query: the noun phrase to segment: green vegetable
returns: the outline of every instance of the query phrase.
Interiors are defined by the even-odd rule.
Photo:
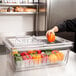
[[[49,55],[48,56],[52,53],[49,51],[44,52],[47,54],[45,55]]]
[[[18,61],[22,61],[22,57],[20,55],[19,57],[15,57],[15,60]]]
[[[53,50],[49,49],[44,49],[46,50],[42,50],[42,52],[47,52],[45,51],[51,52]]]
[[[20,56],[20,54],[14,54],[14,56]]]

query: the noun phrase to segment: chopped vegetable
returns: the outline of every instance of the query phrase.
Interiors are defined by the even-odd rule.
[[[64,54],[60,52],[59,52],[55,54],[57,55],[55,56],[57,56],[59,61],[62,61],[64,58]]]
[[[49,51],[44,52],[47,54],[45,55],[49,55],[48,56],[52,53]]]
[[[27,56],[22,56],[23,60],[27,60],[32,59],[32,56],[30,55],[25,55]]]
[[[38,64],[41,63],[41,54],[34,54],[32,57],[32,58],[35,64],[36,63]]]
[[[28,53],[27,52],[23,52],[20,54],[21,56],[28,55]]]
[[[14,56],[20,56],[20,54],[14,54]]]
[[[60,51],[56,50],[54,50],[53,49],[52,54],[58,53]]]
[[[49,61],[54,63],[58,61],[58,59],[56,55],[55,54],[51,54],[49,57]]]
[[[62,61],[64,58],[64,54],[58,51],[58,50],[53,50],[51,55],[50,53],[49,60],[49,61],[54,63],[60,61]]]
[[[33,54],[37,52],[34,50],[30,50],[29,49],[28,54],[32,54],[33,52]]]
[[[16,61],[22,61],[22,57],[20,55],[19,57],[15,57]]]
[[[13,55],[18,54],[18,51],[13,51],[12,53]]]
[[[38,54],[41,54],[41,50],[37,50]]]

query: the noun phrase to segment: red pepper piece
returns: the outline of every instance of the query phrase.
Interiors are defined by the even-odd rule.
[[[23,52],[20,54],[21,56],[28,55],[28,53],[27,52]]]
[[[38,54],[41,54],[41,50],[37,50]]]
[[[29,49],[28,54],[36,53],[36,51],[34,50],[30,50]]]
[[[46,55],[47,54],[41,54],[41,58],[44,58]]]
[[[32,56],[30,55],[28,55],[29,59],[32,59]]]
[[[58,53],[60,51],[56,50],[54,50],[53,49],[52,54]]]
[[[32,59],[31,55],[27,55],[25,56],[26,55],[22,56],[23,60],[27,60]]]
[[[24,60],[27,60],[27,57],[26,56],[22,56],[23,61]]]

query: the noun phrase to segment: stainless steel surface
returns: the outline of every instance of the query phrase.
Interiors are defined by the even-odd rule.
[[[76,18],[76,9],[75,11],[76,7],[76,0],[51,0],[51,5],[50,12],[51,10],[50,16],[51,18],[49,27],[56,25],[61,23],[67,19],[69,19]]]
[[[46,17],[47,15],[46,20],[46,25],[44,25],[45,29],[45,31],[53,27],[54,26],[59,24],[68,19],[71,19],[76,18],[76,9],[75,11],[76,7],[76,0],[66,0],[68,1],[64,0],[46,0],[47,4],[47,9],[45,10],[47,10],[46,14],[47,12]]]
[[[39,13],[38,13],[34,16],[36,16],[35,20],[36,18],[35,23],[36,21],[35,28],[35,35],[38,36],[39,28]],[[39,12],[39,4],[37,7],[37,12]]]
[[[66,19],[71,19],[76,18],[76,9],[75,11],[76,7],[76,0],[46,0],[47,4],[47,9],[45,10],[47,10],[46,14],[47,12],[46,17],[47,15],[46,20],[46,25],[44,25],[45,29],[46,32],[47,30],[52,28],[53,26],[63,23],[63,21],[68,20]]]
[[[0,76],[14,76],[14,71],[10,65],[8,59],[9,61],[8,55],[0,55]]]
[[[45,28],[46,26],[46,32],[49,28],[51,20],[49,19],[51,19],[50,16],[52,15],[51,12],[51,0],[47,0],[47,10],[46,14],[47,12],[46,16],[47,15],[46,20],[46,24]]]
[[[44,28],[44,32],[45,31],[47,26],[46,25],[47,20],[47,16],[46,12],[47,8],[46,9],[47,5],[47,0],[38,0],[39,5],[37,6],[37,10],[38,14],[37,12],[35,16],[36,16],[36,17],[34,21],[35,22],[34,25],[35,29],[34,27],[35,31],[34,32],[35,34],[34,35],[38,36],[39,35],[40,27],[41,26],[45,27]],[[45,12],[41,14],[39,13],[41,12],[39,12],[41,4],[39,3],[43,3],[42,7],[41,8],[44,7],[45,8]],[[44,20],[42,21],[41,18],[43,18],[42,15],[44,16]],[[44,24],[42,23],[41,22],[44,22]]]

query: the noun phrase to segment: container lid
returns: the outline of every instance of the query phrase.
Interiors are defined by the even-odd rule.
[[[10,44],[8,45],[9,48],[9,45],[11,46],[11,48],[17,48],[18,50],[32,50],[32,49],[58,49],[61,48],[62,49],[63,48],[64,49],[64,48],[68,48],[73,46],[73,42],[70,41],[63,38],[59,37],[56,36],[55,42],[53,42],[51,43],[47,41],[46,37],[45,36],[7,37],[6,40],[3,42],[6,43],[7,46],[7,43]],[[6,42],[5,42],[6,41]]]

